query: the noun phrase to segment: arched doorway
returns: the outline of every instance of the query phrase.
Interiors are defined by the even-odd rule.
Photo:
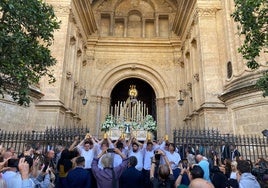
[[[96,132],[96,135],[101,135],[100,126],[105,120],[108,114],[110,114],[112,105],[115,105],[116,101],[123,99],[124,102],[128,95],[129,88],[132,83],[137,85],[138,92],[140,93],[138,97],[143,97],[145,101],[146,96],[150,98],[148,104],[154,104],[148,113],[152,115],[155,121],[157,121],[157,136],[163,136],[166,134],[170,134],[170,132],[176,125],[176,118],[171,119],[170,117],[176,117],[177,113],[176,109],[177,105],[176,100],[173,96],[174,84],[168,84],[162,75],[152,67],[137,63],[130,63],[128,62],[121,65],[113,65],[105,70],[95,78],[94,84],[91,88],[92,94],[91,92],[90,99],[91,103],[88,106],[91,113],[87,114],[86,121],[90,125],[92,132]],[[147,84],[149,91],[145,89]],[[123,85],[126,83],[124,87],[119,85]],[[145,90],[145,94],[141,94],[144,92]],[[140,88],[139,86],[144,86]],[[119,97],[123,95],[123,97]]]
[[[135,85],[138,92],[137,100],[142,101],[148,108],[148,114],[152,115],[155,120],[157,119],[156,116],[156,96],[154,91],[152,87],[146,82],[141,79],[135,78],[127,78],[129,79],[125,79],[118,83],[113,89],[111,93],[111,99],[110,106],[114,106],[119,101],[125,101],[129,98],[128,93],[130,86],[131,85]]]

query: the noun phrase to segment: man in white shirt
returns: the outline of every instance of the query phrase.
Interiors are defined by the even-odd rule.
[[[118,148],[126,157],[127,155],[127,150],[124,145],[125,144],[120,141],[117,141],[115,144],[116,148]],[[114,160],[113,167],[117,167],[118,166],[122,163],[123,159],[122,158],[119,154],[115,153],[114,154]]]
[[[146,140],[144,144],[143,145],[144,161],[142,173],[143,173],[144,181],[144,187],[151,187],[150,180],[150,172],[152,160],[153,155],[154,157],[154,152],[156,148],[157,150],[157,146],[154,146],[153,142]]]
[[[134,138],[132,138],[130,144],[132,145],[130,146],[129,147],[129,155],[128,157],[134,156],[136,157],[138,162],[136,166],[135,167],[137,170],[142,171],[143,167],[143,159],[142,144],[139,142]]]
[[[91,183],[92,181],[92,186],[94,187],[96,186],[96,182],[91,170],[91,166],[93,159],[96,154],[98,145],[95,141],[94,138],[91,138],[87,135],[77,146],[77,148],[80,154],[80,156],[84,157],[85,161],[85,165],[84,168],[89,171],[90,175]]]
[[[104,150],[106,153],[106,151],[108,152],[113,151],[114,147],[115,149],[113,142],[112,144],[112,140],[108,137],[109,138],[102,139],[102,140],[98,142],[97,153],[97,155],[101,154]],[[103,169],[103,166],[101,162],[101,157],[100,160],[98,162],[98,167],[102,169]]]
[[[92,142],[93,138],[92,140],[87,140],[86,139],[82,140],[78,145],[77,148],[80,154],[81,157],[82,155],[85,159],[85,169],[91,169],[91,164],[95,154],[97,146],[97,144]]]
[[[174,178],[175,178],[176,180],[179,175],[180,170],[178,169],[178,165],[181,160],[180,154],[175,151],[175,145],[173,143],[169,143],[168,150],[167,152],[166,150],[166,155],[169,161],[170,166],[173,171]]]
[[[8,170],[3,173],[2,177],[5,181],[8,188],[20,188],[22,184],[22,179],[20,173],[18,171],[18,164],[19,160],[17,159],[9,159],[8,162]]]

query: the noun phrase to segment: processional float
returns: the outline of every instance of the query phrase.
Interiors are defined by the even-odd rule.
[[[148,107],[143,101],[137,100],[138,92],[135,85],[130,85],[130,88],[128,92],[129,98],[125,101],[118,101],[115,105],[110,107],[110,112],[106,116],[105,121],[101,124],[101,129],[104,133],[104,137],[107,137],[107,133],[111,139],[118,139],[119,137],[123,137],[129,139],[131,135],[135,137],[139,140],[151,139],[153,131],[156,131],[156,122],[152,116],[152,115],[148,114]]]

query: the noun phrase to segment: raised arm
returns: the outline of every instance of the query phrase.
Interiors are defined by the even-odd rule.
[[[78,147],[82,146],[87,138],[87,134],[84,138],[85,139],[82,139],[80,143],[77,145]]]
[[[173,172],[168,159],[165,153],[161,150],[157,150],[160,155],[161,153],[161,155],[164,159],[166,165],[168,165],[170,172],[170,174],[173,174]]]
[[[181,171],[177,179],[176,178],[175,187],[177,188],[181,183],[182,177],[184,173],[187,173],[187,169],[185,168],[181,168]]]
[[[122,159],[125,159],[126,157],[126,155],[121,152],[118,148],[114,148],[114,152],[119,155],[120,155]]]
[[[77,144],[79,140],[79,136],[75,136],[73,143],[71,145],[68,150],[71,151],[74,149]]]

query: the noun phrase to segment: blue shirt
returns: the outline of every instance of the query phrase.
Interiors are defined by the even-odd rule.
[[[203,178],[209,182],[211,182],[210,177],[209,164],[207,160],[204,159],[202,160],[197,164],[203,169],[204,173],[204,174]]]

